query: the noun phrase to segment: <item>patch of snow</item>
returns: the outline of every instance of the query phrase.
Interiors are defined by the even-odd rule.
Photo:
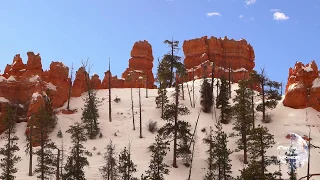
[[[207,54],[205,53],[204,53],[200,56],[203,57]]]
[[[0,102],[8,103],[10,101],[5,98],[4,97],[0,97]]]
[[[32,94],[32,101],[36,101],[39,96],[40,96],[42,95],[37,92],[36,92]]]
[[[143,71],[141,70],[134,70],[134,72],[143,73]]]
[[[319,77],[315,79],[312,84],[313,84],[312,87],[313,88],[319,88],[320,86],[320,78]]]
[[[289,91],[296,89],[303,88],[303,85],[300,83],[295,83],[291,84],[288,88],[288,92]]]
[[[19,71],[26,71],[26,69],[22,69]]]
[[[46,83],[46,87],[51,90],[56,91],[57,91],[57,86],[53,85],[50,81],[50,83]]]
[[[24,108],[24,105],[20,104],[19,105],[20,108]]]
[[[13,76],[11,76],[6,80],[11,81],[16,81],[15,77]]]
[[[6,78],[2,76],[0,76],[0,82],[6,81]]]
[[[29,78],[30,83],[31,82],[39,82],[40,78],[38,75],[36,75]]]
[[[311,68],[311,63],[310,63],[305,67],[301,67],[305,70],[303,71],[309,72],[313,71],[312,66]]]
[[[139,79],[143,79],[143,77],[141,76],[139,76]]]
[[[248,71],[244,68],[239,68],[241,69],[231,70],[234,72],[239,72]]]

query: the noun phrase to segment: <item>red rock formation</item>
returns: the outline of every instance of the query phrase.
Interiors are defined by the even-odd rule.
[[[91,82],[95,90],[96,89],[102,89],[102,84],[100,79],[98,75],[96,74],[94,74],[91,78]]]
[[[254,61],[255,55],[252,46],[248,44],[246,40],[242,39],[238,41],[225,37],[224,39],[212,37],[209,39],[205,36],[201,38],[184,41],[183,48],[184,53],[185,57],[184,64],[188,71],[188,80],[192,80],[193,76],[193,69],[196,77],[201,78],[205,71],[203,66],[205,63],[207,68],[206,72],[208,77],[211,77],[211,71],[210,62],[214,62],[216,67],[215,68],[214,76],[219,78],[224,75],[227,79],[229,75],[228,71],[229,65],[231,70],[231,78],[233,82],[237,82],[243,78],[246,72],[250,73],[253,69],[255,65]]]
[[[284,105],[289,107],[299,109],[308,107],[312,107],[320,112],[320,102],[317,101],[320,97],[320,80],[318,68],[314,60],[312,62],[306,65],[300,62],[296,62],[295,67],[289,69],[289,73],[288,82],[286,86],[286,93],[285,98],[283,102]],[[310,91],[310,95],[309,98],[307,97],[308,91]]]
[[[147,88],[154,88],[154,77],[152,71],[153,65],[153,61],[154,59],[152,53],[152,48],[148,41],[140,41],[135,43],[132,49],[131,54],[131,58],[129,61],[129,68],[127,68],[125,72],[122,74],[122,78],[126,80],[124,82],[124,87],[140,87],[145,88],[147,85]],[[140,77],[143,77],[146,82],[138,83],[131,83],[134,82],[140,82]]]
[[[89,80],[89,76],[88,74],[83,67],[80,67],[76,73],[76,75],[75,79],[73,83],[71,96],[74,97],[80,97],[82,93],[86,91],[87,89],[86,80],[85,82],[86,78],[86,75]]]

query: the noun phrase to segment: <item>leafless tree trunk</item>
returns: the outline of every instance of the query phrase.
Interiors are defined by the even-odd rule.
[[[108,80],[110,81],[108,82],[109,88],[109,122],[112,122],[112,116],[111,112],[112,114],[111,99],[111,74],[110,61],[110,57],[109,59],[109,72],[110,74]]]
[[[60,149],[56,149],[58,150],[57,158],[57,162],[56,167],[57,168],[56,171],[56,180],[59,180],[60,178],[60,167],[59,169],[60,161]]]
[[[139,107],[140,121],[140,138],[143,138],[142,133],[142,117],[141,102],[141,95],[140,88],[141,90],[140,85],[138,89],[139,93]]]
[[[33,116],[31,116],[29,128],[30,129],[29,134],[29,174],[27,175],[31,176],[33,175],[32,171],[32,167],[33,161],[32,163],[33,148],[32,143],[33,143],[32,139],[33,127]]]
[[[70,83],[68,93],[68,97],[67,110],[70,110],[70,104],[71,92],[72,88],[73,76],[73,64],[72,64],[70,76]]]

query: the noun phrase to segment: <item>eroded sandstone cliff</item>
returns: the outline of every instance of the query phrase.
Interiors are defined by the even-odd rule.
[[[284,105],[293,108],[299,109],[308,107],[312,107],[320,112],[320,78],[318,68],[316,63],[313,61],[305,65],[300,62],[296,62],[294,68],[289,68],[289,74],[288,81],[286,87],[286,91],[285,98],[283,102]]]
[[[196,79],[203,77],[204,73],[210,78],[212,69],[211,62],[214,62],[215,66],[214,72],[214,76],[218,78],[224,76],[229,80],[229,67],[231,72],[231,77],[230,78],[233,82],[237,82],[243,78],[247,78],[249,74],[253,69],[255,65],[254,60],[255,58],[254,51],[251,45],[247,43],[247,41],[243,39],[237,41],[233,39],[223,38],[209,37],[205,36],[197,39],[188,40],[184,41],[183,46],[183,50],[185,57],[184,64],[188,71],[188,80],[193,80],[193,72]]]

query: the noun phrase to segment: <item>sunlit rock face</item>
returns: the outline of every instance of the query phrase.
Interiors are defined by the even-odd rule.
[[[223,38],[209,37],[205,36],[203,37],[184,41],[183,46],[183,50],[185,58],[183,63],[188,71],[188,80],[191,81],[195,75],[195,79],[202,78],[204,75],[211,78],[212,70],[212,61],[215,65],[214,74],[215,77],[219,78],[223,76],[229,79],[230,74],[230,81],[237,82],[242,79],[248,78],[249,74],[253,69],[255,65],[254,60],[255,58],[254,51],[251,45],[247,43],[247,41],[243,39],[239,40],[229,39],[227,37]]]
[[[312,107],[320,112],[320,80],[318,68],[316,63],[313,61],[305,65],[300,62],[296,62],[294,68],[289,68],[289,74],[288,81],[286,87],[286,94],[283,103],[285,106],[298,109],[309,107]]]

